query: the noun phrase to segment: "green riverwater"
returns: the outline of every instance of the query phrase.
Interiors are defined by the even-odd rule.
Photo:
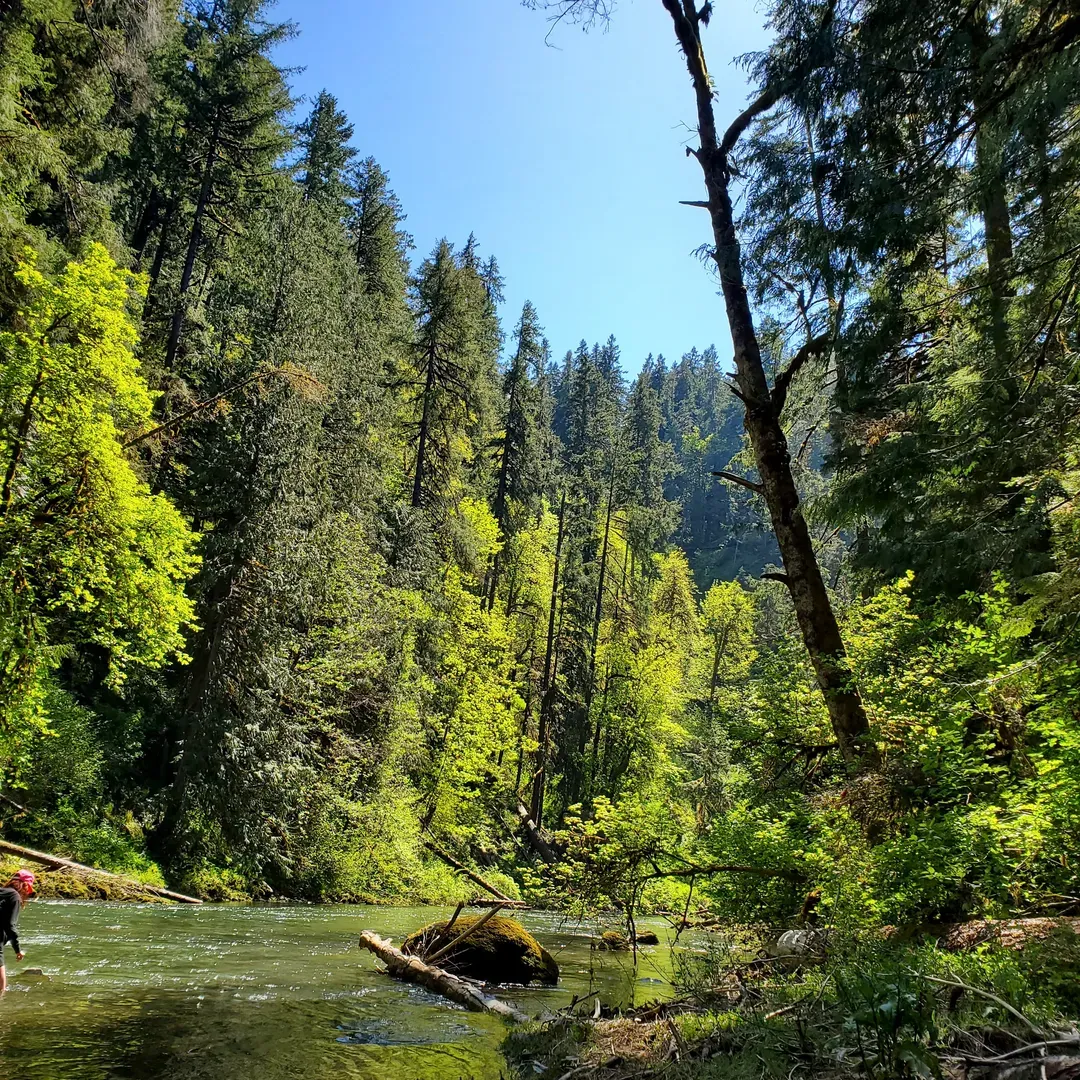
[[[0,1003],[0,1076],[7,1080],[284,1080],[496,1080],[509,1074],[498,1049],[506,1028],[493,1018],[464,1011],[422,990],[378,974],[373,957],[355,947],[358,931],[369,928],[398,942],[410,931],[444,914],[439,908],[260,905],[155,906],[35,901],[22,913],[20,930],[27,959],[21,966],[8,956],[9,991]],[[508,989],[499,993],[531,1015],[565,1006],[572,996],[598,990],[605,1003],[625,1005],[669,996],[669,953],[664,945],[641,951],[636,972],[629,955],[592,952],[589,942],[602,926],[569,922],[551,913],[526,913],[520,918],[558,959],[563,975],[558,988]],[[40,967],[48,978],[18,975],[21,967]],[[664,941],[666,924],[651,922]]]

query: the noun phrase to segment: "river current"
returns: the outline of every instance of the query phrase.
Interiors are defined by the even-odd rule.
[[[446,914],[445,909],[366,906],[233,905],[164,906],[34,901],[23,912],[20,924],[25,963],[8,956],[9,991],[0,1003],[0,1076],[7,1080],[358,1080],[497,1080],[510,1074],[498,1050],[506,1028],[493,1017],[469,1013],[424,990],[394,981],[377,971],[374,957],[355,946],[359,930],[369,928],[399,943],[407,933]],[[670,957],[665,945],[641,950],[636,971],[629,954],[593,952],[589,941],[612,924],[576,923],[551,913],[529,912],[519,918],[558,959],[563,976],[557,988],[502,989],[500,995],[532,1015],[566,1006],[573,996],[597,991],[605,1003],[623,1006],[669,996]],[[666,923],[648,922],[665,942]],[[20,974],[27,967],[42,968],[43,976]]]

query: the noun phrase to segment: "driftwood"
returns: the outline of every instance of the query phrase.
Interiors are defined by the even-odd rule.
[[[43,865],[52,870],[64,869],[93,874],[126,882],[132,886],[150,893],[179,902],[193,904],[202,904],[200,899],[143,883],[124,875],[102,870],[50,854],[37,851],[4,841],[0,841],[0,853],[8,854]]]
[[[489,1012],[515,1022],[526,1022],[529,1017],[505,1002],[486,994],[473,983],[403,953],[388,941],[369,931],[363,931],[359,939],[359,945],[376,955],[386,966],[388,974],[400,980],[417,984],[473,1011],[480,1012]]]
[[[555,851],[543,836],[522,800],[517,799],[517,815],[521,821],[523,830],[528,843],[546,863],[553,863],[557,861]]]
[[[503,903],[511,904],[515,902],[479,875],[461,863],[431,841],[425,839],[424,846],[449,866],[465,876]]]

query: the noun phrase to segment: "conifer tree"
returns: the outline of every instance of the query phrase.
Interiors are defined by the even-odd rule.
[[[297,145],[301,155],[298,164],[300,179],[306,199],[317,199],[334,205],[343,204],[348,190],[345,178],[356,152],[349,144],[353,134],[353,126],[339,109],[335,98],[324,89],[319,94],[308,117],[297,127]]]
[[[505,413],[503,432],[498,448],[497,483],[492,502],[492,512],[501,532],[504,544],[511,540],[515,529],[514,504],[521,508],[519,514],[537,501],[543,491],[534,487],[539,471],[535,458],[542,452],[538,428],[539,399],[534,373],[543,370],[545,343],[534,306],[526,300],[515,333],[517,345],[504,375],[502,389]],[[488,603],[493,604],[497,592],[500,572],[500,552],[494,556],[487,583]]]
[[[401,226],[405,218],[398,200],[389,187],[389,179],[374,159],[369,157],[351,170],[348,179],[348,194],[351,210],[346,224],[354,250],[357,265],[365,284],[366,291],[383,305],[399,304],[406,293],[407,271],[407,252],[411,245],[411,239]]]
[[[452,246],[443,239],[421,267],[413,287],[417,329],[411,351],[410,389],[413,412],[412,427],[411,504],[415,509],[451,496],[456,486],[463,484],[463,465],[481,447],[475,440],[477,430],[488,422],[494,372],[493,344],[497,349],[497,328],[492,332],[493,305],[474,258],[475,245],[472,238],[460,256],[455,256]]]
[[[172,205],[163,220],[155,263],[171,256],[171,237],[176,238],[176,280],[169,288],[171,312],[164,334],[164,365],[174,369],[199,266],[207,275],[226,237],[235,233],[263,195],[274,164],[289,143],[281,120],[290,103],[282,72],[269,60],[268,51],[294,33],[292,25],[267,23],[264,18],[265,0],[224,0],[218,3],[194,3],[185,13],[184,49],[172,58],[179,68],[174,75],[183,133],[177,153],[185,165],[170,196]],[[159,264],[154,275],[156,289],[162,288]]]

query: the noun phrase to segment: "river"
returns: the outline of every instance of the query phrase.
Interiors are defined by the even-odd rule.
[[[169,906],[34,901],[23,911],[20,928],[27,959],[21,966],[8,956],[9,991],[0,1003],[0,1075],[7,1080],[375,1080],[497,1080],[510,1074],[498,1050],[506,1028],[492,1017],[466,1012],[419,988],[399,983],[376,971],[374,958],[354,945],[360,929],[371,929],[398,942],[410,931],[444,915],[444,909],[367,906],[236,905]],[[567,1005],[572,996],[598,991],[606,1004],[627,1005],[669,996],[670,957],[665,945],[641,951],[636,972],[629,954],[593,952],[588,943],[606,925],[572,923],[552,913],[530,912],[519,917],[559,961],[563,976],[557,988],[504,989],[500,995],[533,1015]],[[23,967],[42,968],[45,977],[19,975]],[[666,923],[645,920],[665,940]]]

